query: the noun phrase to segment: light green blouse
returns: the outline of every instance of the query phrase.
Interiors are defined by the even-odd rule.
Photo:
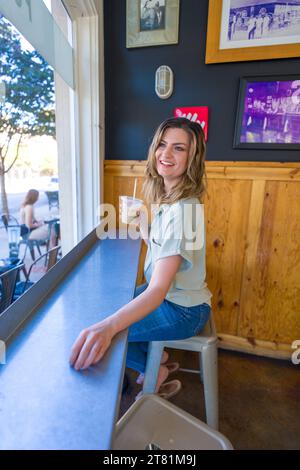
[[[162,204],[156,212],[151,227],[148,243],[148,249],[145,262],[144,273],[147,281],[149,284],[154,268],[155,262],[159,259],[175,255],[181,255],[183,259],[181,265],[167,294],[166,299],[176,304],[188,307],[206,303],[211,306],[211,294],[206,285],[205,280],[206,275],[205,258],[205,241],[204,208],[197,198],[187,198],[178,201],[173,204]]]

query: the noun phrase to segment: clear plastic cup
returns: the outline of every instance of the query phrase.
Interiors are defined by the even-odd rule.
[[[138,215],[137,213],[144,203],[143,200],[135,198],[128,196],[120,196],[121,202],[121,219],[122,223],[126,224],[130,224],[137,216]]]

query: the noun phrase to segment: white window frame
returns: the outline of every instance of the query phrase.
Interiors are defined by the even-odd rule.
[[[62,0],[72,21],[73,33],[75,91],[70,90],[60,78],[56,76],[57,134],[60,193],[61,236],[64,255],[97,225],[98,206],[103,202],[103,176],[104,144],[104,46],[103,19],[103,0]]]

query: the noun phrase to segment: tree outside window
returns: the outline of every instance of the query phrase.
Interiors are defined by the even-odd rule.
[[[5,184],[5,176],[12,168],[18,158],[22,139],[37,136],[50,136],[55,137],[55,106],[54,77],[53,70],[38,52],[34,50],[29,50],[22,47],[21,36],[5,18],[0,16],[0,180],[2,213],[9,213]]]

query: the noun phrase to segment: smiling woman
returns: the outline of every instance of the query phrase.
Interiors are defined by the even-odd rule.
[[[201,198],[205,190],[205,141],[202,127],[197,122],[193,122],[185,118],[170,118],[161,124],[156,133],[149,149],[145,183],[143,189],[145,196],[149,203],[172,203],[183,198],[188,197],[192,194],[197,197]],[[169,187],[168,183],[172,176],[178,178],[170,193],[166,192],[166,188],[165,183]],[[164,180],[164,174],[160,174],[160,171],[171,171],[166,168],[168,163],[174,165],[171,175]]]
[[[86,369],[102,360],[115,335],[129,327],[128,340],[127,366],[141,373],[137,383],[142,384],[146,364],[149,342],[180,339],[192,337],[203,329],[210,315],[210,302],[211,294],[206,285],[205,270],[204,211],[199,199],[204,192],[204,169],[205,151],[204,134],[201,125],[184,118],[170,118],[163,122],[156,132],[149,150],[144,191],[147,203],[157,204],[149,237],[145,237],[148,248],[145,264],[145,277],[147,282],[136,289],[134,300],[120,308],[105,320],[90,326],[81,332],[72,347],[70,362],[77,370]],[[179,392],[182,386],[178,380],[166,381],[174,366],[166,363],[167,359],[163,353],[156,386],[156,393],[168,398]],[[142,210],[134,220],[144,235]]]
[[[188,159],[190,146],[190,139],[188,134],[183,129],[169,128],[165,132],[155,154],[157,161],[157,170],[160,176],[164,177],[164,183],[166,192],[170,192],[173,186],[175,186],[180,180],[182,176],[186,171],[188,163]]]

